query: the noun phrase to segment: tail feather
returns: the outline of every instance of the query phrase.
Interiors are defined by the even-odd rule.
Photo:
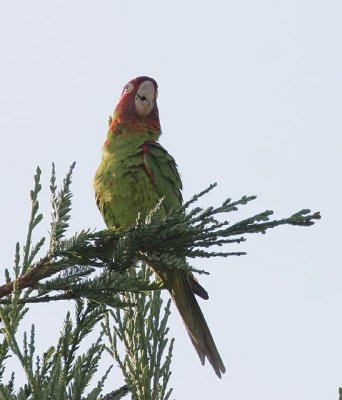
[[[216,346],[203,314],[195,297],[187,272],[183,271],[177,271],[177,278],[173,277],[170,291],[175,304],[179,311],[186,327],[191,340],[198,354],[202,364],[205,364],[205,357],[210,362],[217,376],[221,379],[221,374],[225,373],[225,367]]]
[[[192,273],[188,273],[189,281],[193,293],[202,298],[206,300],[210,299],[209,298],[209,296],[205,289],[201,286],[195,277]]]

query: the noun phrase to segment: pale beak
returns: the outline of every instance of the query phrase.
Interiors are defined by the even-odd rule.
[[[135,105],[137,113],[142,116],[146,116],[150,114],[154,106],[155,100],[155,90],[154,86],[152,82],[148,80],[146,80],[140,84],[135,97]]]

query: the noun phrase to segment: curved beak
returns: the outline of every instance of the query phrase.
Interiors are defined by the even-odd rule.
[[[146,116],[150,114],[154,106],[155,102],[155,89],[154,85],[151,81],[147,80],[141,83],[136,93],[135,100],[135,105],[137,113],[142,116]]]

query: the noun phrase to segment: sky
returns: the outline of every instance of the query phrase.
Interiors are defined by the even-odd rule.
[[[210,294],[210,300],[200,303],[228,371],[219,381],[209,365],[202,367],[174,307],[171,318],[171,333],[176,338],[171,381],[174,399],[225,399],[244,400],[252,398],[267,400],[337,399],[342,380],[342,277],[340,228],[341,170],[342,47],[341,2],[308,0],[268,1],[166,1],[148,0],[142,2],[107,0],[98,1],[32,0],[0,3],[0,125],[1,139],[0,158],[2,193],[0,198],[1,246],[0,269],[12,266],[16,241],[24,242],[30,208],[29,194],[37,164],[43,171],[43,191],[39,201],[45,217],[39,232],[44,236],[49,230],[49,180],[52,161],[56,164],[58,178],[62,179],[72,162],[77,161],[72,188],[74,195],[70,233],[86,228],[103,229],[104,224],[95,204],[91,181],[101,157],[101,146],[105,139],[108,116],[112,113],[124,84],[135,76],[146,75],[156,78],[160,87],[158,102],[163,133],[161,142],[176,159],[182,176],[185,200],[215,181],[219,186],[201,201],[201,206],[218,205],[228,197],[237,199],[246,194],[259,196],[255,201],[230,217],[235,221],[268,209],[273,209],[278,219],[304,208],[321,211],[322,219],[311,228],[281,227],[262,235],[252,235],[243,245],[227,247],[228,251],[248,251],[245,257],[193,261],[193,267],[210,271],[210,276],[199,278]],[[60,328],[68,304],[36,305],[31,309],[27,323],[36,322],[39,345],[44,351]],[[106,384],[109,391],[119,387],[122,382],[117,369]]]

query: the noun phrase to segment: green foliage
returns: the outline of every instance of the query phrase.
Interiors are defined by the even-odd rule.
[[[246,253],[238,251],[222,252],[211,251],[211,247],[232,244],[238,244],[246,240],[244,234],[257,233],[265,233],[268,229],[283,225],[311,226],[320,217],[319,213],[310,214],[310,210],[305,209],[295,213],[289,217],[278,220],[269,220],[274,211],[265,211],[231,225],[227,220],[219,223],[217,216],[223,217],[254,200],[255,196],[245,196],[236,201],[226,200],[220,206],[203,209],[199,207],[188,210],[197,200],[215,187],[215,184],[194,197],[181,208],[173,210],[163,218],[158,211],[159,204],[145,220],[137,220],[136,224],[124,231],[118,231],[111,229],[95,232],[83,230],[68,239],[64,237],[70,216],[71,202],[70,182],[74,163],[70,169],[58,194],[56,189],[54,168],[52,173],[51,186],[53,211],[52,215],[50,247],[46,255],[36,262],[32,262],[44,243],[44,237],[31,249],[32,231],[42,218],[41,214],[37,214],[38,206],[37,195],[41,188],[39,180],[40,172],[39,168],[35,177],[35,189],[31,192],[32,210],[22,266],[20,265],[19,244],[16,253],[14,275],[18,280],[18,289],[30,288],[18,299],[18,304],[25,303],[85,298],[99,301],[102,297],[105,303],[120,305],[119,294],[125,291],[141,291],[161,288],[145,282],[140,282],[129,273],[142,261],[149,263],[157,260],[167,268],[184,268],[199,272],[184,262],[184,258],[241,256]],[[14,289],[9,272],[6,271],[6,284],[0,287],[0,298],[8,294]],[[57,290],[64,293],[57,295],[51,294]],[[1,299],[0,303],[9,304],[8,300]]]
[[[56,178],[55,166],[52,163],[52,171],[50,183],[51,199],[52,211],[51,232],[50,251],[54,251],[54,248],[58,246],[58,242],[62,239],[68,227],[68,222],[70,218],[71,202],[72,194],[70,190],[71,180],[72,173],[75,166],[75,161],[71,166],[63,182],[63,185],[59,193],[57,193]]]
[[[101,306],[86,305],[79,299],[76,304],[74,323],[69,312],[67,313],[62,331],[56,347],[51,346],[42,356],[37,356],[35,347],[36,339],[35,328],[33,324],[29,336],[25,331],[22,347],[18,342],[15,333],[11,327],[11,321],[0,309],[0,313],[4,327],[3,332],[8,348],[18,358],[27,378],[27,384],[17,390],[14,389],[14,373],[10,380],[7,384],[0,383],[0,394],[4,399],[13,400],[33,399],[37,400],[54,399],[77,400],[81,399],[94,400],[99,398],[103,385],[111,368],[110,367],[89,393],[85,395],[86,390],[98,368],[98,363],[105,348],[102,342],[102,332],[94,343],[82,354],[78,354],[79,347],[102,318],[106,311],[105,307]]]
[[[16,245],[13,270],[5,269],[4,282],[0,289],[0,398],[13,400],[36,399],[94,399],[111,400],[120,399],[131,391],[133,399],[162,400],[169,398],[172,391],[169,384],[173,339],[169,338],[167,323],[170,310],[170,300],[164,308],[160,293],[162,285],[143,264],[152,265],[157,262],[159,268],[180,268],[202,273],[189,265],[185,260],[191,258],[226,257],[246,254],[240,251],[214,251],[212,246],[237,245],[244,241],[247,233],[265,233],[268,229],[283,225],[310,226],[320,217],[319,213],[310,214],[310,210],[305,209],[279,220],[271,220],[272,211],[266,211],[230,225],[227,215],[254,200],[255,196],[245,196],[236,201],[227,200],[217,207],[202,208],[193,206],[200,198],[213,189],[215,184],[194,197],[182,207],[172,210],[164,218],[158,211],[160,204],[144,220],[138,219],[134,225],[124,231],[109,229],[99,231],[83,230],[70,237],[65,237],[69,226],[72,195],[70,189],[72,174],[75,164],[72,164],[59,191],[56,184],[56,175],[54,165],[50,182],[52,215],[49,249],[43,254],[44,236],[33,245],[32,234],[42,219],[39,209],[38,196],[41,190],[40,178],[42,173],[38,167],[34,179],[34,189],[30,192],[31,211],[26,240],[24,246]],[[24,334],[23,343],[18,338],[18,329],[32,303],[48,302],[74,299],[75,315],[68,313],[57,344],[48,348],[43,355],[36,354],[36,327],[32,325],[30,332]],[[109,351],[121,369],[126,385],[103,395],[103,385],[109,373],[110,367],[96,384],[94,380],[100,358],[104,351]],[[28,381],[21,387],[16,387],[14,374],[8,375],[5,366],[8,357],[16,357]],[[87,346],[86,338],[97,326],[99,335],[95,342]],[[119,342],[123,343],[124,355],[120,350]]]
[[[109,312],[114,319],[115,323],[112,331],[108,315],[104,324],[104,331],[110,341],[110,350],[123,373],[126,382],[132,393],[132,399],[160,400],[169,399],[173,389],[166,390],[171,373],[170,368],[174,338],[169,344],[167,322],[170,311],[171,299],[166,305],[163,317],[161,313],[162,301],[160,291],[155,291],[151,294],[126,292],[123,297],[127,302],[137,305],[123,310],[118,308]],[[147,266],[143,266],[138,272],[131,272],[133,278],[148,280],[152,279],[152,272]],[[121,356],[118,344],[118,339],[124,344],[125,355]],[[167,350],[165,358],[163,356]]]

